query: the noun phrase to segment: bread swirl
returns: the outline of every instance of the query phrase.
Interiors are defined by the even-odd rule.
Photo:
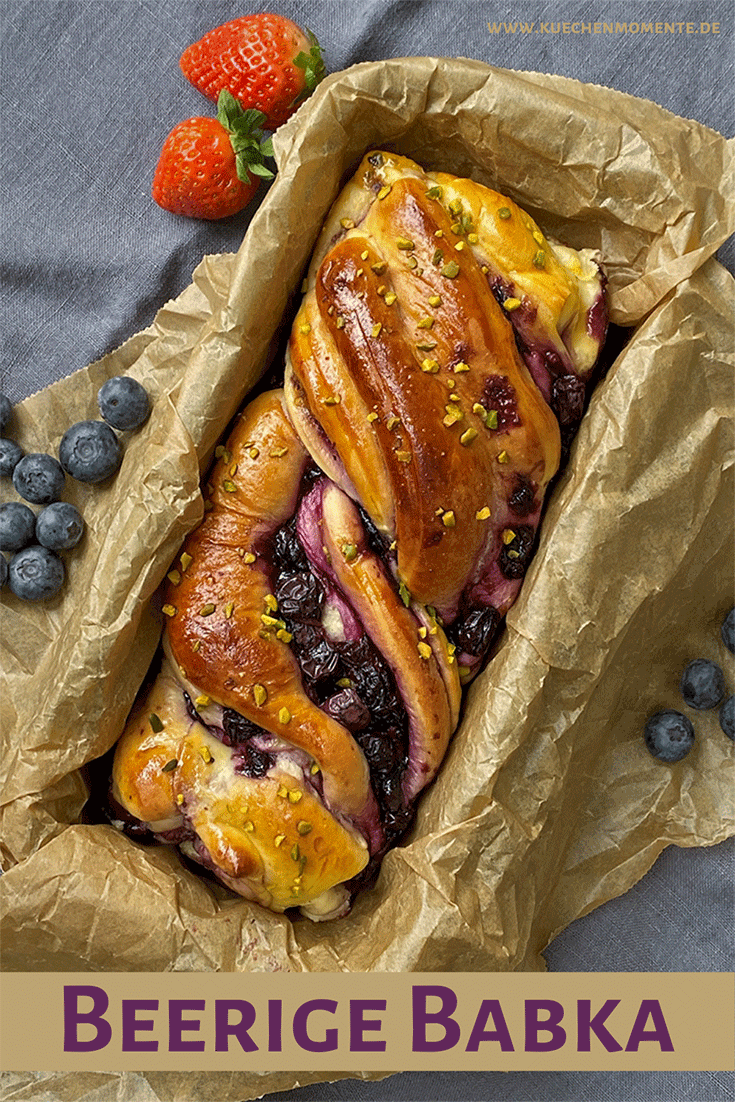
[[[605,336],[604,279],[593,255],[552,244],[515,203],[471,181],[426,172],[402,157],[377,151],[367,156],[336,202],[317,244],[289,342],[283,389],[267,391],[245,406],[210,475],[208,511],[170,571],[163,602],[166,620],[161,671],[133,712],[115,755],[112,795],[117,814],[141,823],[212,870],[230,888],[278,912],[297,906],[314,919],[340,916],[409,823],[417,795],[435,777],[460,714],[461,688],[482,666],[502,618],[515,599],[531,555],[546,488],[559,467],[563,435],[579,421],[586,386]]]

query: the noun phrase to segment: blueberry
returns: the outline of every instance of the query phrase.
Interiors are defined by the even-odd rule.
[[[27,506],[19,502],[7,502],[0,505],[0,550],[15,552],[27,546],[33,541],[36,521],[36,517],[33,511]]]
[[[0,554],[0,589],[6,584],[8,576],[8,565],[7,561],[4,556]]]
[[[19,598],[29,601],[37,601],[47,599],[55,595],[63,584],[65,573],[63,562],[55,552],[37,545],[33,545],[18,552],[11,560],[9,566],[9,583],[11,591]]]
[[[65,480],[64,472],[56,459],[46,453],[31,453],[20,459],[13,472],[13,485],[19,496],[32,503],[45,505],[59,499]]]
[[[694,729],[689,719],[680,713],[673,710],[664,710],[650,717],[646,723],[644,731],[644,737],[647,748],[653,757],[660,761],[672,763],[683,759],[689,752],[694,744],[695,736]]]
[[[59,456],[63,469],[72,477],[82,482],[93,483],[104,481],[117,471],[122,460],[122,448],[116,435],[108,425],[101,421],[82,421],[71,426],[63,436],[59,445]]]
[[[723,672],[717,664],[707,659],[696,659],[687,665],[682,676],[680,684],[680,690],[685,701],[689,706],[698,710],[705,710],[715,707],[725,694],[725,682]]]
[[[4,393],[0,393],[0,432],[2,432],[10,419],[12,408],[12,404],[8,398]]]
[[[735,696],[731,694],[722,705],[719,712],[719,719],[720,725],[723,731],[730,739],[735,741]]]
[[[36,519],[35,532],[37,542],[42,546],[51,550],[65,550],[73,548],[79,543],[84,529],[84,523],[78,509],[69,502],[57,502],[49,505],[42,510]]]
[[[144,387],[134,379],[126,376],[117,376],[107,380],[99,390],[97,399],[100,412],[106,422],[118,430],[131,430],[137,428],[144,423],[150,413],[150,403],[148,395]]]
[[[23,456],[23,452],[19,445],[7,438],[0,438],[0,475],[7,477],[12,476],[14,470],[20,460]]]
[[[735,607],[730,610],[723,623],[721,629],[721,636],[726,647],[733,653],[735,653]]]

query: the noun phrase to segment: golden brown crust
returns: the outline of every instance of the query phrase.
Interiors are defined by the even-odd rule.
[[[317,271],[292,330],[290,364],[304,402],[335,448],[358,499],[379,528],[397,541],[399,574],[416,600],[451,615],[484,547],[486,532],[475,516],[492,498],[493,487],[521,474],[543,490],[557,468],[560,454],[559,426],[519,356],[512,330],[472,252],[452,229],[451,217],[441,204],[426,197],[428,179],[406,176],[396,179],[383,199],[374,197],[361,223],[331,245]],[[513,422],[492,430],[486,423],[492,395],[501,388],[514,408]]]

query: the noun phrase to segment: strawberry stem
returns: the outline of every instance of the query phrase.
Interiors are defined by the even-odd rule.
[[[236,170],[239,179],[246,183],[252,174],[264,178],[273,178],[275,173],[265,165],[265,159],[273,157],[272,139],[266,136],[263,130],[263,124],[266,118],[265,114],[255,109],[244,110],[232,94],[226,89],[222,89],[219,94],[217,105],[217,119],[229,135],[236,160]]]

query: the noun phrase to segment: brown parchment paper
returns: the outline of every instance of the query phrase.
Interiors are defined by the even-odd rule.
[[[21,403],[19,436],[28,450],[54,447],[70,422],[94,415],[96,390],[105,378],[125,371],[142,380],[156,400],[151,420],[127,441],[124,466],[108,488],[76,487],[65,496],[80,503],[90,530],[70,562],[66,596],[37,608],[3,595],[4,679],[3,691],[2,946],[5,967],[16,970],[407,970],[539,970],[544,946],[569,922],[631,887],[666,845],[711,845],[734,833],[732,748],[711,712],[696,715],[697,743],[688,758],[673,768],[654,763],[641,742],[644,718],[661,707],[680,707],[677,680],[685,663],[699,654],[716,659],[735,682],[732,658],[719,641],[719,624],[733,596],[733,280],[711,257],[735,227],[733,143],[706,128],[627,95],[557,77],[510,72],[467,60],[411,58],[365,64],[330,77],[274,139],[279,173],[235,257],[207,257],[182,296],[162,309],[151,327],[99,362]],[[386,858],[376,889],[361,896],[347,920],[319,925],[270,914],[192,875],[167,848],[142,848],[109,827],[78,822],[87,793],[79,769],[113,745],[156,648],[161,628],[157,589],[182,538],[201,518],[200,469],[277,344],[324,216],[345,177],[370,147],[393,147],[429,167],[470,175],[507,193],[536,217],[544,231],[573,246],[598,248],[606,261],[612,321],[631,328],[631,338],[595,392],[566,468],[548,503],[539,548],[495,657],[467,694],[464,717],[439,778],[421,801],[413,834]],[[62,1082],[67,1098],[245,1099],[321,1077],[294,1075],[166,1074],[19,1077],[17,1097],[39,1098]]]

